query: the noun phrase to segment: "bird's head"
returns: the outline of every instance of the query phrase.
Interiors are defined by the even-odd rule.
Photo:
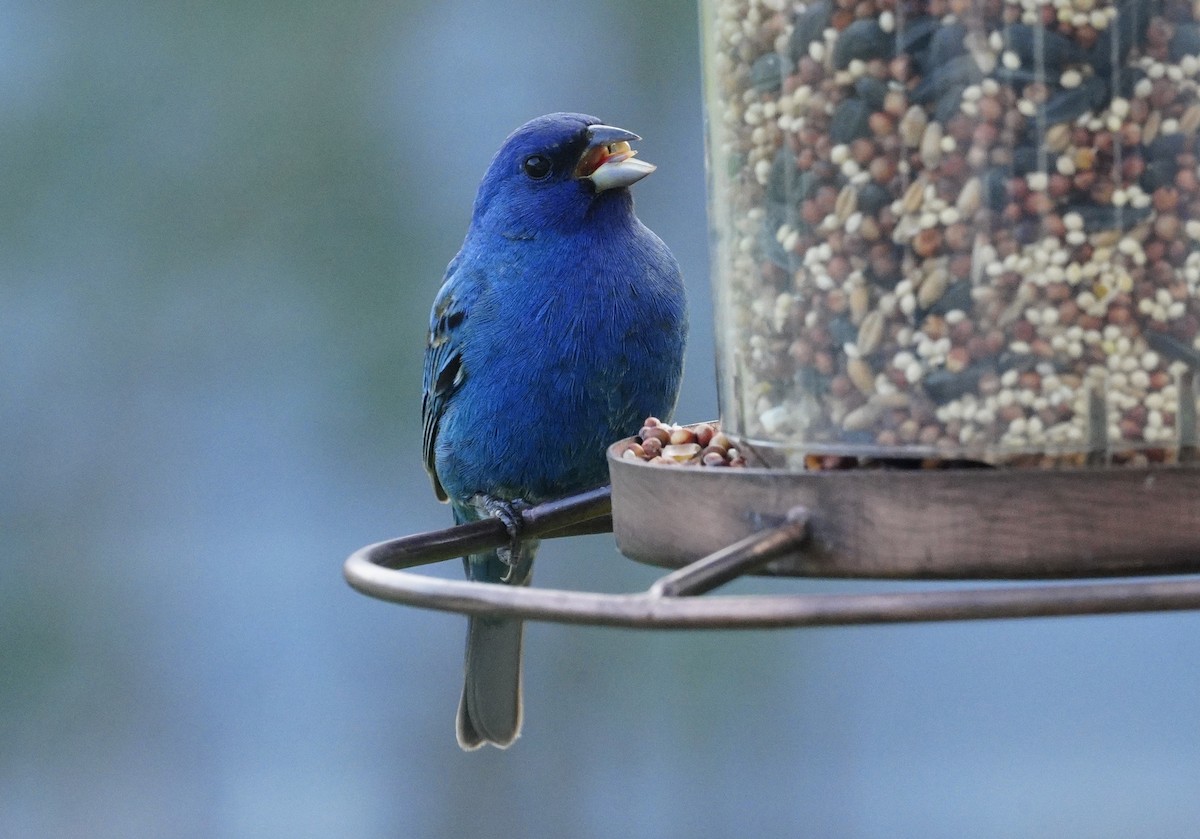
[[[631,213],[631,199],[627,187],[654,171],[656,166],[636,158],[629,142],[640,139],[636,134],[583,114],[557,113],[535,118],[511,134],[493,159],[483,179],[475,203],[473,222],[512,238],[532,238],[542,231],[570,231],[594,216],[600,207],[619,213]]]

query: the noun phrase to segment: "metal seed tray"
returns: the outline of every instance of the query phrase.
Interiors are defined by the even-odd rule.
[[[893,578],[1058,578],[1200,572],[1200,467],[1192,466],[1085,468],[1053,470],[1003,469],[963,469],[810,471],[657,465],[618,457],[609,449],[616,540],[621,552],[638,561],[671,567],[682,566],[735,541],[782,522],[794,507],[810,512],[810,538],[803,548],[776,559],[765,570],[776,575]]]
[[[1200,578],[1131,579],[1132,575],[1200,573],[1200,470],[1190,467],[1033,472],[991,470],[803,473],[758,469],[664,467],[619,458],[609,449],[612,485],[524,510],[522,531],[529,537],[550,538],[614,530],[620,550],[637,560],[676,568],[642,593],[608,594],[520,587],[432,578],[406,569],[505,544],[509,535],[500,521],[490,520],[381,542],[355,551],[343,566],[346,580],[362,593],[388,601],[441,610],[555,622],[645,628],[765,628],[1073,615],[1200,609]],[[857,594],[701,595],[749,572],[801,576],[967,579],[1127,577],[1108,581],[944,587],[933,590]]]

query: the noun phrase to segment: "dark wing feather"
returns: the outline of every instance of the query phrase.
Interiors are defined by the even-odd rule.
[[[462,361],[459,330],[466,319],[466,311],[454,294],[453,273],[458,260],[454,260],[447,272],[450,277],[438,295],[432,312],[424,363],[422,411],[423,437],[423,454],[425,466],[431,477],[437,497],[444,502],[448,497],[436,473],[436,441],[439,423],[449,399],[461,385],[465,377]]]

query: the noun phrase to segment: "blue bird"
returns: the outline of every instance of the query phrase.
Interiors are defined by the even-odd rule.
[[[450,501],[457,524],[494,516],[504,521],[512,540],[507,547],[463,558],[469,580],[527,585],[538,541],[520,538],[520,511],[524,506],[602,485],[608,480],[605,448],[617,439],[635,434],[646,416],[671,417],[680,382],[687,325],[685,291],[678,264],[664,243],[635,217],[629,186],[655,170],[629,147],[639,136],[582,114],[558,113],[535,118],[510,135],[493,159],[481,183],[463,246],[449,265],[432,310],[424,367],[423,454],[439,500]],[[506,748],[519,735],[522,719],[521,678],[522,622],[472,615],[468,625],[464,686],[455,727],[460,746],[468,751],[487,743]]]

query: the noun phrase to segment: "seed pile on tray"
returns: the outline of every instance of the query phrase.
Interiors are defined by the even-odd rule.
[[[1047,454],[1072,463],[1101,447],[1115,459],[1166,460],[1195,434],[1195,373],[1200,367],[1200,94],[1200,0],[727,0],[715,0],[706,31],[714,193],[730,204],[715,211],[731,220],[718,254],[726,322],[725,375],[734,375],[733,406],[722,406],[737,437],[795,445],[808,452],[875,454],[899,451],[1007,463]]]
[[[648,417],[635,438],[626,444],[620,455],[627,459],[636,459],[658,464],[715,467],[745,467],[746,460],[736,447],[733,441],[714,424],[702,423],[691,426],[674,425],[663,422],[655,417]]]

